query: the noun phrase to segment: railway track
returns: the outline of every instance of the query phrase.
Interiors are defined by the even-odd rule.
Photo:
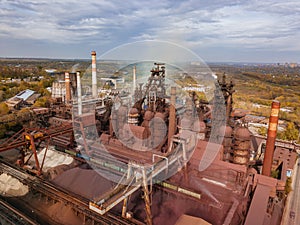
[[[22,225],[38,225],[38,223],[34,221],[30,218],[21,212],[17,209],[12,206],[8,203],[0,199],[0,224]]]
[[[86,217],[91,219],[100,224],[107,225],[139,225],[144,224],[138,221],[134,222],[125,219],[118,215],[116,215],[110,212],[103,216],[99,215],[100,214],[95,213],[89,209],[89,200],[81,196],[71,193],[64,189],[56,186],[50,182],[46,181],[39,177],[31,175],[1,160],[0,161],[0,173],[6,173],[19,180],[24,184],[29,186],[33,190],[42,194],[58,202],[62,202],[70,206],[78,212],[81,213]]]

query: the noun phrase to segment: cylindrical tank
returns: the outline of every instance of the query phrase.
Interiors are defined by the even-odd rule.
[[[165,137],[167,132],[167,127],[165,121],[165,114],[164,114],[160,112],[156,112],[154,118],[152,119],[150,124],[152,137],[152,147],[157,147],[162,141]]]
[[[120,129],[123,129],[123,126],[127,123],[128,119],[128,109],[127,107],[122,105],[123,106],[120,106],[117,112],[114,113],[117,113],[117,120],[116,127],[113,128],[116,129],[118,130],[115,130],[115,132],[119,132]]]
[[[197,135],[197,139],[202,140],[204,140],[206,135],[206,126],[205,122],[201,121],[197,122],[196,121],[193,125],[193,131],[197,132],[198,133]]]
[[[128,122],[129,124],[138,125],[139,121],[139,113],[137,109],[135,108],[131,108],[128,115]]]
[[[251,145],[250,142],[251,134],[247,127],[239,127],[235,130],[234,135],[234,140],[233,159],[233,163],[245,165],[247,165],[249,161],[250,156],[249,154]]]
[[[179,127],[184,130],[191,130],[192,128],[193,122],[190,118],[184,117],[180,120],[180,124]]]
[[[223,156],[223,160],[228,161],[232,161],[233,159],[233,148],[232,150],[233,144],[233,130],[230,126],[226,125],[228,126],[222,126],[220,129],[220,134],[223,135],[224,135],[223,142],[224,151]]]

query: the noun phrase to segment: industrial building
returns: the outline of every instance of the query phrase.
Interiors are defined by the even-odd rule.
[[[15,169],[11,174],[30,187],[31,191],[40,195],[40,204],[62,204],[72,208],[72,219],[79,218],[81,223],[102,224],[172,224],[180,225],[184,224],[249,225],[271,225],[280,224],[286,194],[285,190],[286,180],[291,176],[300,146],[296,144],[276,140],[276,136],[280,103],[273,100],[271,115],[269,121],[268,137],[254,136],[243,122],[246,114],[232,109],[233,83],[227,81],[225,75],[216,82],[220,88],[214,91],[215,97],[211,102],[199,102],[192,90],[186,97],[184,106],[177,103],[177,93],[184,87],[167,86],[165,80],[167,65],[157,62],[151,70],[146,83],[136,85],[136,65],[133,66],[132,95],[118,95],[118,89],[100,97],[97,83],[96,52],[92,51],[91,95],[83,95],[82,83],[79,71],[75,73],[65,72],[61,80],[52,84],[52,97],[61,100],[55,102],[49,110],[43,109],[38,115],[47,115],[48,126],[42,129],[32,128],[24,129],[0,146],[0,152],[17,150],[18,154],[17,164],[21,170]],[[56,157],[68,161],[68,164],[52,166],[47,172],[43,170],[48,149],[58,152]],[[3,161],[2,172],[9,172],[8,166]],[[42,178],[29,177],[23,170]],[[223,121],[221,115],[223,109],[225,117]],[[106,81],[113,81],[109,76]],[[69,160],[66,156],[71,157],[74,161]],[[273,172],[278,175],[272,177]],[[129,100],[134,100],[132,105]]]
[[[28,89],[21,92],[9,99],[5,102],[11,110],[16,109],[21,109],[19,108],[23,105],[33,105],[38,98],[39,98],[40,94],[36,93],[35,92],[35,91]]]

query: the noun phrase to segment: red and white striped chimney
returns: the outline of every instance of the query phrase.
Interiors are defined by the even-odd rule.
[[[96,64],[96,52],[94,51],[91,52],[92,60],[92,96],[95,98],[97,98],[98,94],[97,93],[97,79]]]
[[[270,176],[271,175],[271,171],[273,160],[273,156],[274,154],[276,137],[278,122],[279,117],[280,105],[279,101],[275,100],[272,103],[271,116],[270,114],[269,122],[268,135],[267,133],[266,149],[264,155],[264,159],[263,163],[262,174],[266,176]]]

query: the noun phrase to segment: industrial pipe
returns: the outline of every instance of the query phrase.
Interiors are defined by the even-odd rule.
[[[96,52],[94,51],[93,50],[91,54],[92,58],[92,94],[93,98],[97,98],[97,79],[96,64]]]
[[[65,90],[66,88],[65,101],[67,103],[69,103],[71,99],[71,95],[70,82],[70,74],[67,72],[65,72]]]
[[[170,101],[169,118],[169,122],[168,139],[168,151],[171,145],[172,138],[175,133],[176,129],[176,112],[175,108],[176,100],[176,87],[171,87],[171,97]]]
[[[271,114],[269,120],[268,135],[267,133],[266,149],[264,155],[264,159],[263,163],[262,174],[266,176],[270,176],[271,175],[271,171],[275,146],[276,136],[278,123],[278,119],[280,108],[280,102],[276,100],[273,100],[272,105]]]
[[[78,105],[78,115],[82,115],[82,96],[81,83],[80,72],[76,72],[77,78],[77,89]]]

